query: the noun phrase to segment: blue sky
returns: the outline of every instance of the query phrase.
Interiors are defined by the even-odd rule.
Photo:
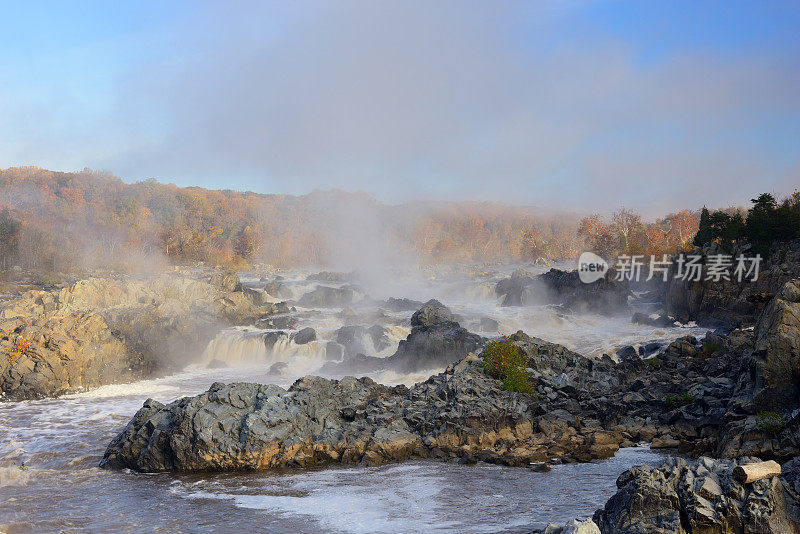
[[[682,207],[739,205],[761,191],[787,193],[800,184],[800,2],[686,2],[672,1],[452,2],[322,1],[290,2],[0,2],[0,168],[30,163],[57,170],[108,169],[129,182],[147,178],[184,185],[302,194],[319,187],[363,190],[385,201],[487,199],[588,211],[609,210],[623,204],[654,214]]]

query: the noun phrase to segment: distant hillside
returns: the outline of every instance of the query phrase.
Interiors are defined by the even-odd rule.
[[[238,266],[260,262],[284,266],[312,265],[355,268],[362,262],[459,262],[574,257],[583,245],[577,234],[579,216],[531,207],[517,207],[485,202],[424,203],[389,206],[380,203],[365,194],[335,190],[314,192],[301,196],[279,195],[177,186],[150,180],[128,184],[107,172],[86,170],[75,173],[54,172],[36,167],[19,167],[0,170],[0,257],[4,270],[15,264],[28,268],[69,270],[84,267],[132,268],[170,263],[190,264],[200,262]]]

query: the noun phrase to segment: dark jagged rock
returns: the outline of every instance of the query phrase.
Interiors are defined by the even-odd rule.
[[[529,438],[532,428],[527,414],[531,409],[531,397],[502,391],[499,382],[488,377],[473,358],[412,388],[383,386],[367,378],[333,381],[315,377],[300,378],[288,391],[276,386],[240,383],[227,385],[216,383],[205,393],[165,405],[149,399],[118,437],[111,442],[102,461],[103,467],[128,468],[145,471],[179,470],[184,471],[302,467],[328,463],[362,463],[371,465],[417,457],[457,457],[498,446],[492,461],[526,464],[534,457],[530,451],[517,450],[506,455],[507,445]]]
[[[549,303],[562,304],[566,308],[576,312],[587,312],[611,314],[621,313],[628,310],[628,299],[633,295],[627,280],[620,281],[615,279],[616,273],[612,270],[608,271],[604,278],[588,284],[581,281],[577,271],[571,271],[567,272],[556,269],[552,269],[536,278],[536,291],[544,296]]]
[[[401,341],[395,354],[386,359],[386,365],[390,368],[403,372],[412,372],[429,369],[441,368],[462,358],[467,354],[478,349],[482,341],[481,337],[468,331],[455,322],[438,322],[414,327],[406,339]]]
[[[307,308],[336,308],[350,305],[353,301],[356,293],[353,289],[344,287],[339,288],[324,286],[320,286],[315,289],[303,295],[298,301],[298,305]]]
[[[705,457],[691,463],[676,457],[668,457],[660,467],[639,466],[624,472],[617,480],[618,491],[593,518],[603,534],[665,534],[691,532],[725,533],[738,532],[787,534],[800,532],[800,525],[794,509],[797,504],[778,477],[767,478],[748,484],[740,484],[732,475],[734,466],[757,461],[757,458],[741,458],[737,460],[715,460]],[[796,483],[795,471],[790,471],[787,486]]]
[[[495,289],[496,294],[503,297],[502,306],[520,306],[534,302],[542,304],[556,304],[575,312],[587,312],[613,314],[624,312],[628,309],[628,298],[633,295],[628,282],[616,280],[614,271],[609,271],[604,278],[589,284],[583,283],[580,279],[577,271],[564,271],[554,268],[543,274],[534,277],[526,271],[517,270],[508,278],[499,281]]]
[[[785,283],[776,296],[762,311],[755,328],[755,344],[747,362],[755,380],[754,403],[766,409],[792,409],[800,407],[798,383],[800,376],[800,280]]]
[[[523,306],[524,296],[530,292],[529,287],[534,283],[534,277],[527,271],[520,269],[516,269],[510,277],[499,281],[494,289],[497,296],[503,296],[502,306]]]
[[[431,299],[411,316],[411,327],[426,326],[438,323],[451,322],[456,321],[451,310],[435,299]]]
[[[286,466],[306,466],[330,462],[373,464],[415,457],[461,458],[468,463],[479,460],[518,466],[556,458],[566,461],[584,461],[611,456],[623,443],[631,443],[636,436],[605,423],[610,397],[631,379],[610,360],[591,360],[560,346],[518,332],[509,337],[526,359],[533,381],[541,393],[535,397],[503,391],[502,383],[487,375],[478,356],[471,355],[409,390],[378,385],[368,379],[346,378],[337,382],[314,377],[301,378],[288,392],[276,387],[251,384],[215,385],[205,394],[163,406],[150,400],[108,448],[103,465],[147,470],[256,469]],[[452,327],[451,323],[417,328]],[[364,361],[380,360],[359,355]]]

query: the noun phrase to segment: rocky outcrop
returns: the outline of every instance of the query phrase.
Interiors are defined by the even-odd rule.
[[[775,245],[767,259],[763,261],[756,281],[752,281],[744,276],[741,282],[734,277],[717,281],[705,280],[705,270],[700,281],[689,281],[676,278],[676,264],[670,270],[665,302],[667,313],[681,322],[695,321],[700,324],[712,327],[725,326],[749,326],[755,323],[760,312],[786,282],[800,277],[800,239]],[[727,253],[717,248],[693,251],[702,255]]]
[[[495,291],[497,295],[503,297],[502,306],[518,306],[535,303],[560,305],[571,311],[582,313],[586,312],[610,314],[620,313],[628,310],[628,299],[632,294],[628,281],[616,281],[614,271],[609,271],[604,278],[588,284],[581,282],[577,271],[564,271],[553,268],[546,273],[536,276],[522,270],[517,270],[509,277],[498,282]]]
[[[483,340],[479,335],[468,332],[457,323],[450,321],[415,326],[405,340],[400,341],[397,351],[391,356],[386,359],[386,364],[389,368],[404,372],[414,372],[429,369],[441,368],[462,358],[467,354],[478,349]]]
[[[0,400],[17,400],[53,396],[121,380],[133,380],[149,373],[152,365],[129,347],[114,333],[103,317],[97,313],[76,311],[58,315],[53,314],[16,317],[0,320]]]
[[[775,297],[769,302],[760,315],[755,330],[755,344],[747,360],[747,364],[752,374],[754,381],[753,402],[764,409],[777,410],[791,410],[800,407],[798,381],[800,377],[800,280],[785,283]]]
[[[300,379],[288,391],[273,385],[244,384],[215,384],[205,393],[166,405],[148,400],[118,437],[110,443],[101,466],[149,471],[177,470],[184,471],[302,467],[331,463],[361,463],[371,465],[417,457],[458,457],[480,452],[524,464],[535,457],[532,451],[515,446],[531,436],[533,429],[528,414],[532,408],[532,398],[503,391],[498,382],[487,376],[473,357],[412,388],[383,386],[367,378],[346,378],[340,381],[311,377]]]
[[[629,283],[625,280],[616,280],[616,273],[612,270],[608,271],[604,278],[588,284],[581,281],[577,271],[571,271],[567,272],[556,269],[552,269],[536,278],[535,291],[539,294],[543,295],[547,302],[555,304],[561,304],[570,311],[610,314],[617,314],[628,310],[628,300],[632,295]]]
[[[691,463],[676,457],[668,457],[660,467],[639,466],[625,472],[617,480],[618,491],[593,518],[602,533],[627,534],[663,534],[696,532],[713,533],[742,532],[787,534],[800,532],[794,494],[786,490],[784,484],[791,488],[798,482],[792,469],[783,481],[777,477],[767,478],[748,484],[739,483],[732,475],[734,466],[759,461],[755,458],[741,458],[737,460],[715,460],[705,457]]]
[[[316,340],[317,336],[316,332],[313,328],[307,327],[296,331],[292,336],[292,341],[299,345],[308,343]]]
[[[323,286],[318,286],[317,288],[303,295],[298,301],[298,305],[307,308],[336,308],[348,306],[353,302],[356,292],[350,288],[342,288]]]
[[[502,306],[521,306],[527,301],[526,296],[530,295],[530,287],[534,281],[533,275],[527,271],[520,269],[516,269],[510,277],[500,280],[495,287],[495,292],[498,297],[503,296]]]
[[[210,278],[212,282],[175,276],[162,276],[145,279],[121,278],[92,278],[79,281],[68,288],[46,291],[30,291],[0,307],[0,398],[13,400],[52,396],[108,383],[134,380],[155,373],[178,369],[195,360],[215,334],[224,326],[252,321],[263,311],[247,298],[242,291],[228,292],[224,289],[241,287],[235,274],[225,273]]]
[[[382,329],[374,326],[369,329],[359,326],[348,326],[340,328],[334,336],[334,341],[344,346],[346,353],[353,355],[341,362],[326,364],[320,371],[325,374],[360,373],[374,372],[378,370],[390,369],[402,372],[414,372],[432,369],[440,369],[461,359],[469,353],[478,349],[485,342],[479,335],[471,333],[455,322],[451,310],[436,300],[431,300],[411,316],[412,329],[405,340],[400,341],[397,351],[391,356],[383,358],[368,355],[362,341],[368,334],[372,339],[373,345],[377,350],[386,336]]]

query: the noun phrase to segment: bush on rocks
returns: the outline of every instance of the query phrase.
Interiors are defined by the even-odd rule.
[[[503,381],[504,389],[508,391],[524,393],[531,395],[535,394],[535,387],[530,381],[531,375],[527,368],[527,362],[517,346],[506,336],[488,343],[482,354],[483,366],[489,375]]]

